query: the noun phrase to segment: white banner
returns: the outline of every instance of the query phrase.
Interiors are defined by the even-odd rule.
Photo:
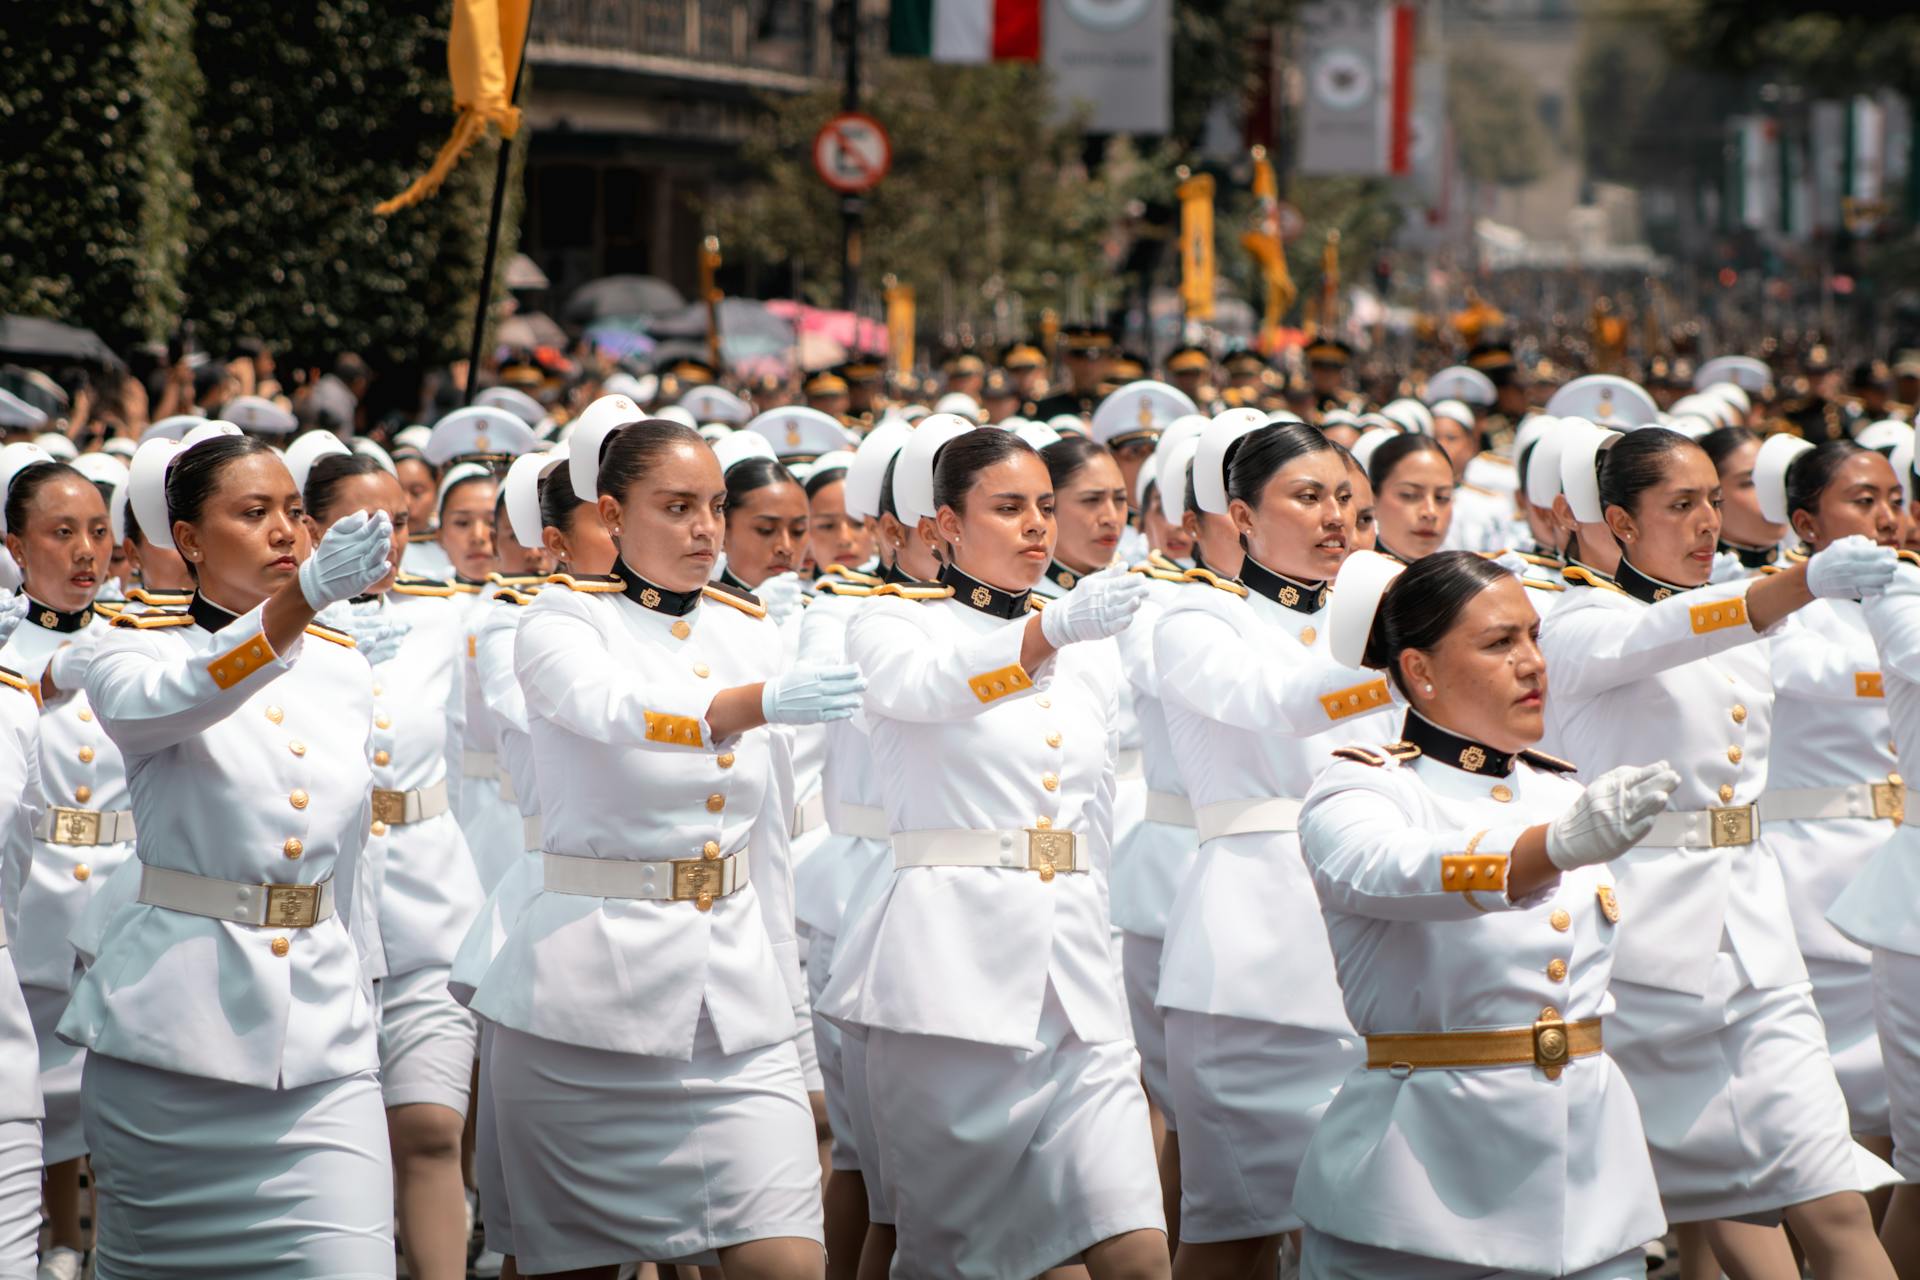
[[[1171,128],[1171,0],[1046,0],[1043,22],[1044,62],[1052,73],[1061,110],[1082,106],[1090,112],[1088,127],[1094,133],[1122,132],[1149,135],[1165,135]]]

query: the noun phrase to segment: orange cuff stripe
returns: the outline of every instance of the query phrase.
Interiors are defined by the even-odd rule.
[[[1504,891],[1508,866],[1508,855],[1463,854],[1459,855],[1444,855],[1441,860],[1443,889],[1450,892]]]
[[[1739,598],[1690,606],[1691,628],[1696,635],[1747,623],[1748,619],[1745,601]]]
[[[1365,684],[1353,686],[1320,697],[1320,702],[1329,719],[1334,721],[1386,706],[1391,702],[1386,680],[1382,678]]]
[[[1016,664],[1001,669],[973,677],[969,681],[970,687],[981,703],[990,703],[998,699],[1032,687],[1032,680],[1020,665]]]
[[[1856,697],[1867,698],[1884,698],[1882,672],[1857,672],[1855,676]]]
[[[208,669],[217,686],[223,690],[231,688],[277,657],[262,632],[243,642],[210,663]]]
[[[648,741],[697,747],[702,745],[702,734],[699,720],[691,718],[647,711],[644,715],[646,720],[646,737]]]

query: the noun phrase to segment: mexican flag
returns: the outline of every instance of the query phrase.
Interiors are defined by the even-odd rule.
[[[892,0],[890,19],[890,52],[897,56],[927,57],[940,62],[973,63],[1007,60],[1037,61],[1041,55],[1041,0]]]

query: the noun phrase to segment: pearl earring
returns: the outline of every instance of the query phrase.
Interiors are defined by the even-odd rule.
[[[1434,693],[1434,686],[1430,683],[1423,685],[1423,689],[1426,694],[1431,695]]]

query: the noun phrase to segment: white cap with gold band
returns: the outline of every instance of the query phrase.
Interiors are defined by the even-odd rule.
[[[1814,448],[1812,443],[1800,437],[1777,433],[1765,440],[1755,458],[1753,469],[1753,481],[1757,504],[1764,519],[1771,523],[1784,524],[1789,522],[1787,483],[1787,472],[1798,457]]]
[[[1329,650],[1334,660],[1347,667],[1358,668],[1363,666],[1368,641],[1381,598],[1388,587],[1406,567],[1401,561],[1371,551],[1359,550],[1349,555],[1338,572],[1331,595],[1327,624]]]

